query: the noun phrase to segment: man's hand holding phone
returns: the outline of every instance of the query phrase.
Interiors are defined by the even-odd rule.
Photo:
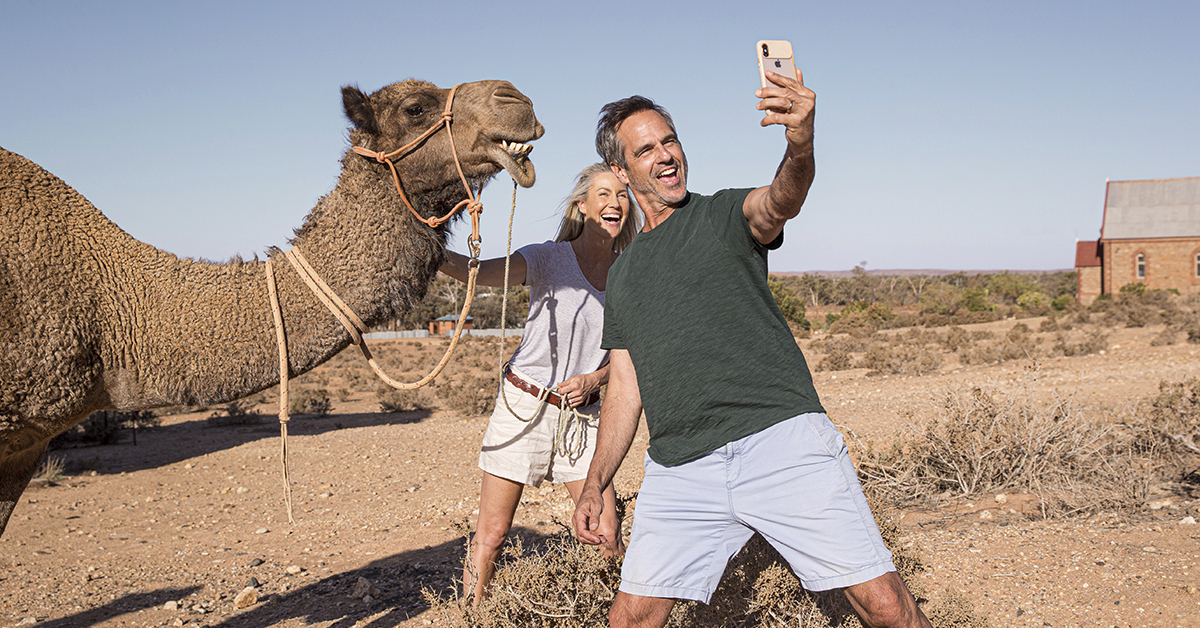
[[[763,86],[756,91],[756,95],[760,100],[756,108],[765,112],[765,116],[760,122],[761,127],[780,123],[786,127],[785,135],[792,150],[811,154],[815,111],[815,93],[804,87],[802,73],[795,70],[790,43],[783,41],[759,41],[757,48],[761,81]],[[780,68],[783,73],[775,72]],[[793,75],[788,77],[789,70]]]

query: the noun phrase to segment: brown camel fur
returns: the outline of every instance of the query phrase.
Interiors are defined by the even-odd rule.
[[[131,238],[68,185],[25,158],[0,148],[0,534],[43,455],[49,440],[99,409],[136,410],[169,405],[211,405],[237,399],[278,384],[281,377],[263,262],[235,260],[221,264],[183,259]],[[318,201],[292,239],[323,278],[369,326],[395,318],[421,300],[444,258],[446,227],[431,228],[419,222],[403,204],[386,165],[347,151],[336,188]],[[528,98],[506,81],[487,81],[460,85],[453,102],[453,137],[466,178],[476,192],[503,168],[526,188],[535,181],[524,144],[544,134]],[[342,89],[351,145],[386,152],[401,147],[438,121],[450,91],[419,80],[392,84],[368,96],[351,86]],[[271,249],[289,344],[290,373],[299,376],[329,359],[350,344],[349,334],[313,295],[277,249]],[[443,128],[395,163],[406,193],[422,216],[441,216],[467,196],[453,161],[449,136]]]

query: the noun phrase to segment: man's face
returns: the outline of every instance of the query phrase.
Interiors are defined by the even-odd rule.
[[[664,205],[674,207],[681,203],[687,196],[686,184],[687,162],[678,138],[660,114],[650,109],[633,114],[615,130],[623,148],[628,168],[615,167],[617,176],[648,202],[659,202]]]

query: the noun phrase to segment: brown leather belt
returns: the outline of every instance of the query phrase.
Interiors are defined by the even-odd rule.
[[[505,379],[521,390],[535,397],[539,397],[543,394],[543,390],[539,385],[525,381],[516,375],[510,368],[506,367],[505,372]],[[553,392],[546,393],[546,402],[550,405],[562,407],[564,404],[562,398],[557,394]],[[580,407],[592,405],[600,401],[600,392],[597,390],[588,395]]]

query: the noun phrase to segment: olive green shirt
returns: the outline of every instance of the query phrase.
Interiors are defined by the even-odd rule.
[[[602,348],[627,350],[633,362],[650,435],[649,456],[665,466],[678,465],[789,418],[809,412],[824,412],[802,353],[773,298],[767,282],[767,251],[782,245],[782,234],[767,247],[755,240],[743,211],[743,203],[750,190],[723,190],[711,196],[690,193],[684,204],[653,230],[639,234],[611,268],[608,276]]]

